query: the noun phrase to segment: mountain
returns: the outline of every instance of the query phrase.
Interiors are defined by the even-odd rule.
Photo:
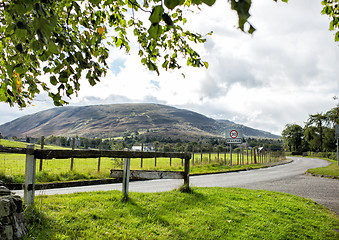
[[[98,137],[104,138],[111,137],[120,137],[124,135],[132,133],[147,136],[156,136],[160,138],[173,139],[192,140],[201,139],[201,137],[224,137],[226,129],[233,127],[243,129],[244,136],[271,138],[279,138],[279,136],[263,131],[236,124],[227,120],[216,120],[195,112],[191,111],[158,104],[122,104],[100,105],[69,107],[58,107],[21,117],[0,126],[0,130],[2,136],[31,137],[38,137],[43,136],[47,137],[51,135],[60,136],[80,136],[89,138]]]

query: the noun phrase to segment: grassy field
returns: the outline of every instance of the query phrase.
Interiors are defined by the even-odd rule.
[[[80,159],[75,157],[74,162],[73,171],[70,170],[71,163],[71,159],[61,159],[43,160],[43,170],[39,172],[40,160],[37,158],[37,165],[36,182],[41,183],[62,181],[83,180],[109,178],[110,169],[122,169],[123,163],[123,159],[109,158],[101,158],[100,163],[100,171],[98,171],[98,158]],[[191,174],[197,174],[211,172],[219,172],[232,171],[242,169],[250,169],[262,166],[258,164],[253,164],[253,158],[248,154],[244,154],[242,158],[236,153],[232,153],[232,163],[230,160],[230,153],[225,156],[224,152],[219,154],[215,153],[210,154],[208,153],[196,153],[191,161]],[[21,154],[14,154],[0,153],[0,180],[9,183],[13,182],[20,183],[24,183],[25,161],[25,155]],[[141,168],[141,159],[131,159],[131,169],[137,170],[142,169],[149,170],[164,170],[183,171],[183,163],[181,159],[158,158],[156,159],[143,159]],[[1,144],[10,147],[26,147],[25,143],[10,141],[1,139]],[[45,149],[60,149],[60,147],[46,145]],[[278,161],[280,157],[273,157],[265,161]],[[36,144],[36,148],[40,147]]]
[[[8,140],[4,139],[0,139],[0,144],[7,147],[25,148],[26,148],[28,143],[15,141]],[[45,145],[44,148],[47,149],[66,149],[68,148],[58,146],[56,145]],[[35,144],[35,148],[40,148],[40,146],[39,144]]]
[[[40,196],[36,198],[36,210],[33,214],[26,210],[30,225],[30,232],[27,239],[275,239],[323,239],[332,240],[339,238],[339,233],[334,229],[339,229],[339,218],[324,207],[310,200],[288,194],[258,190],[249,190],[233,188],[193,188],[192,193],[183,193],[177,190],[161,193],[130,193],[130,199],[126,202],[122,202],[120,191],[80,193],[68,195]]]

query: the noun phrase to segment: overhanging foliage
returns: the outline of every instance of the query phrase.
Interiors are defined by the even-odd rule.
[[[203,61],[198,53],[191,47],[189,43],[202,43],[207,40],[200,34],[187,30],[183,27],[187,20],[184,15],[184,9],[190,9],[195,5],[205,4],[212,7],[216,0],[144,0],[142,4],[135,0],[31,0],[0,0],[0,97],[0,101],[25,108],[40,91],[46,91],[53,100],[55,105],[62,105],[66,103],[64,96],[69,98],[77,93],[80,89],[80,79],[85,77],[93,87],[104,75],[108,68],[106,61],[109,54],[109,46],[120,48],[128,52],[130,48],[130,43],[127,36],[127,30],[132,29],[140,47],[139,54],[141,61],[149,70],[159,72],[159,67],[166,69],[177,69],[181,67],[177,59],[184,57],[187,61],[186,64],[195,67],[208,67],[208,63]],[[251,0],[228,0],[232,9],[238,13],[239,27],[244,32],[252,33],[256,30],[248,21],[250,14]],[[45,82],[38,76],[49,76],[49,82]],[[144,19],[145,13],[150,22],[139,20]]]

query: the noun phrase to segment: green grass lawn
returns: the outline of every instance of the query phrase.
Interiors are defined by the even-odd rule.
[[[339,233],[334,229],[339,229],[339,217],[324,207],[310,200],[288,194],[259,190],[249,190],[234,188],[193,188],[192,193],[183,193],[177,190],[160,193],[130,193],[130,199],[126,202],[122,201],[121,191],[81,193],[66,195],[36,196],[36,210],[33,215],[27,210],[25,214],[29,217],[30,231],[27,239],[176,239],[315,239],[339,239]]]

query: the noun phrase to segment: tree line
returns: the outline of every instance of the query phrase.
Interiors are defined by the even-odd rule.
[[[148,139],[138,140],[138,138],[133,138],[129,135],[126,135],[120,138],[109,138],[105,139],[97,138],[74,137],[56,136],[52,135],[44,139],[44,144],[48,144],[71,148],[73,144],[73,137],[74,139],[74,147],[80,149],[92,149],[115,150],[123,150],[127,148],[130,149],[134,146],[144,146],[144,148],[152,149],[152,151],[177,152],[224,152],[229,150],[229,144],[226,144],[226,140],[222,138],[202,138],[201,141],[192,141],[179,139],[171,139],[168,141],[161,139],[157,140],[152,138]],[[263,147],[270,151],[283,151],[283,141],[280,139],[273,139],[249,137],[244,139],[244,143],[248,148]],[[37,138],[27,137],[23,139],[12,137],[13,140],[41,144],[41,138]],[[239,145],[233,145],[232,147],[236,152]]]
[[[208,139],[204,139],[204,141],[191,141],[178,139],[167,142],[165,141],[138,141],[128,136],[118,139],[107,139],[93,138],[93,139],[81,137],[76,137],[76,147],[86,149],[90,148],[110,150],[122,150],[127,148],[130,149],[134,146],[138,146],[151,147],[154,151],[175,152],[200,152],[198,151],[207,152],[223,152],[230,148],[224,139],[212,138]],[[246,140],[248,147],[263,147],[271,151],[282,151],[283,149],[282,139],[270,139],[248,138]],[[61,136],[54,136],[52,135],[45,140],[49,143],[66,147],[72,147],[72,138],[69,138]],[[237,144],[232,147],[237,149]]]
[[[297,152],[304,152],[308,151],[319,152],[332,152],[336,151],[335,134],[335,125],[339,123],[339,106],[337,106],[325,113],[310,114],[306,122],[304,127],[297,124],[287,124],[282,132],[284,146],[288,151]]]

